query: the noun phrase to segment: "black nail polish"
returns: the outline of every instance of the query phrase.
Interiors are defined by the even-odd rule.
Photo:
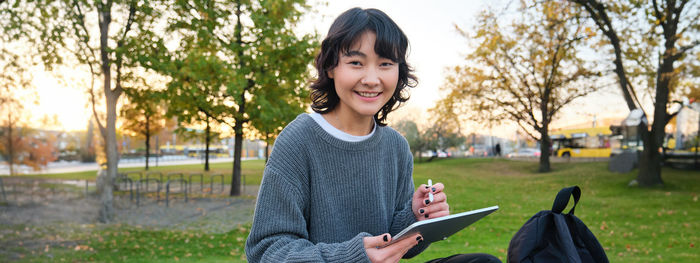
[[[425,186],[426,189],[430,188],[428,187],[430,186]]]
[[[424,209],[420,209],[419,212],[421,214],[425,213],[424,212]]]
[[[431,202],[427,199],[425,201],[426,206],[427,205]]]
[[[436,188],[434,186],[432,189],[432,192],[436,192]]]
[[[389,236],[385,235],[383,237],[384,242],[387,242],[388,241],[388,237]]]
[[[428,218],[430,216],[426,214],[425,217],[426,218]]]
[[[418,241],[419,241],[423,238],[420,236],[419,236],[415,239]]]
[[[421,236],[419,240],[418,239],[418,243],[419,243],[423,242],[423,238]]]

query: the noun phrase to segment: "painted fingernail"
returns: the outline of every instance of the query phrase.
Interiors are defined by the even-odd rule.
[[[425,213],[424,212],[424,209],[420,209],[419,212],[421,214]]]
[[[434,186],[432,189],[432,192],[436,192],[436,188]]]
[[[384,242],[387,242],[388,241],[388,237],[389,236],[385,235],[383,237]]]
[[[426,218],[428,218],[430,216],[426,214],[425,217]]]
[[[421,236],[417,236],[416,240],[419,241],[423,238]]]
[[[430,186],[425,186],[426,189],[430,188],[428,187]]]
[[[427,199],[425,201],[426,206],[427,205],[431,202]]]

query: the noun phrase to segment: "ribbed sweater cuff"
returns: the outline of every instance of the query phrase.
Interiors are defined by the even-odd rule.
[[[347,249],[347,253],[339,253],[328,258],[329,262],[362,262],[371,263],[366,253],[364,246],[363,238],[371,236],[371,234],[364,232],[357,235],[350,240],[346,242]]]
[[[399,212],[394,219],[395,221],[395,225],[400,227],[399,232],[410,225],[416,222],[417,220],[415,217],[411,208],[411,203],[410,205],[411,200],[408,201],[408,206],[404,209]],[[399,233],[397,232],[398,233],[393,233],[395,234]]]

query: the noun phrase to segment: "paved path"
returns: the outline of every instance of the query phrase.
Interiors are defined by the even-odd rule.
[[[50,163],[46,168],[39,171],[34,171],[27,167],[15,168],[22,174],[43,174],[66,173],[73,172],[94,171],[98,171],[98,165],[94,163],[62,162],[58,162],[54,163]],[[158,160],[158,166],[194,164],[204,164],[204,159],[188,158],[183,159],[167,160]],[[140,167],[145,167],[145,161],[141,160],[136,161],[130,160],[122,160],[119,164],[119,168]],[[208,160],[211,163],[233,163],[233,158],[217,158]],[[2,164],[4,165],[0,165],[0,175],[9,175],[9,166]],[[154,159],[150,159],[149,162],[149,166],[154,167],[156,163]],[[242,160],[248,160],[257,159],[259,158],[242,158]]]

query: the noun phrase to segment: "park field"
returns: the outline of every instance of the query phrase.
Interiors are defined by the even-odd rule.
[[[538,211],[551,209],[554,198],[561,188],[577,184],[582,190],[582,197],[576,208],[576,214],[600,240],[611,262],[700,262],[700,252],[697,247],[700,240],[700,204],[697,199],[700,192],[700,172],[664,168],[663,173],[664,186],[651,188],[628,187],[628,183],[635,178],[636,173],[619,174],[608,172],[606,162],[574,163],[552,163],[553,172],[542,174],[537,172],[537,162],[486,159],[442,159],[427,163],[417,163],[414,168],[414,179],[417,185],[428,181],[445,183],[451,212],[456,213],[496,205],[501,206],[499,210],[446,240],[432,244],[425,252],[406,262],[421,262],[458,253],[491,253],[505,260],[510,239],[527,220]],[[25,256],[17,261],[35,261],[68,262],[81,261],[174,262],[236,262],[245,260],[243,248],[250,226],[248,222],[236,225],[231,231],[223,233],[206,233],[195,231],[145,227],[121,224],[81,226],[79,231],[61,231],[61,238],[72,242],[70,246],[51,248],[51,254],[43,251],[25,251]],[[244,161],[242,169],[248,185],[259,185],[264,165],[262,161]],[[94,179],[93,173],[46,175],[40,176],[56,179]],[[201,166],[184,166],[160,167],[154,168],[165,173],[174,171],[201,172]],[[0,226],[7,237],[19,234],[29,226]],[[230,182],[230,164],[213,164],[213,173],[223,173]],[[43,234],[50,237],[53,233],[42,226]],[[17,231],[8,231],[9,227]],[[4,261],[0,252],[0,261]]]

